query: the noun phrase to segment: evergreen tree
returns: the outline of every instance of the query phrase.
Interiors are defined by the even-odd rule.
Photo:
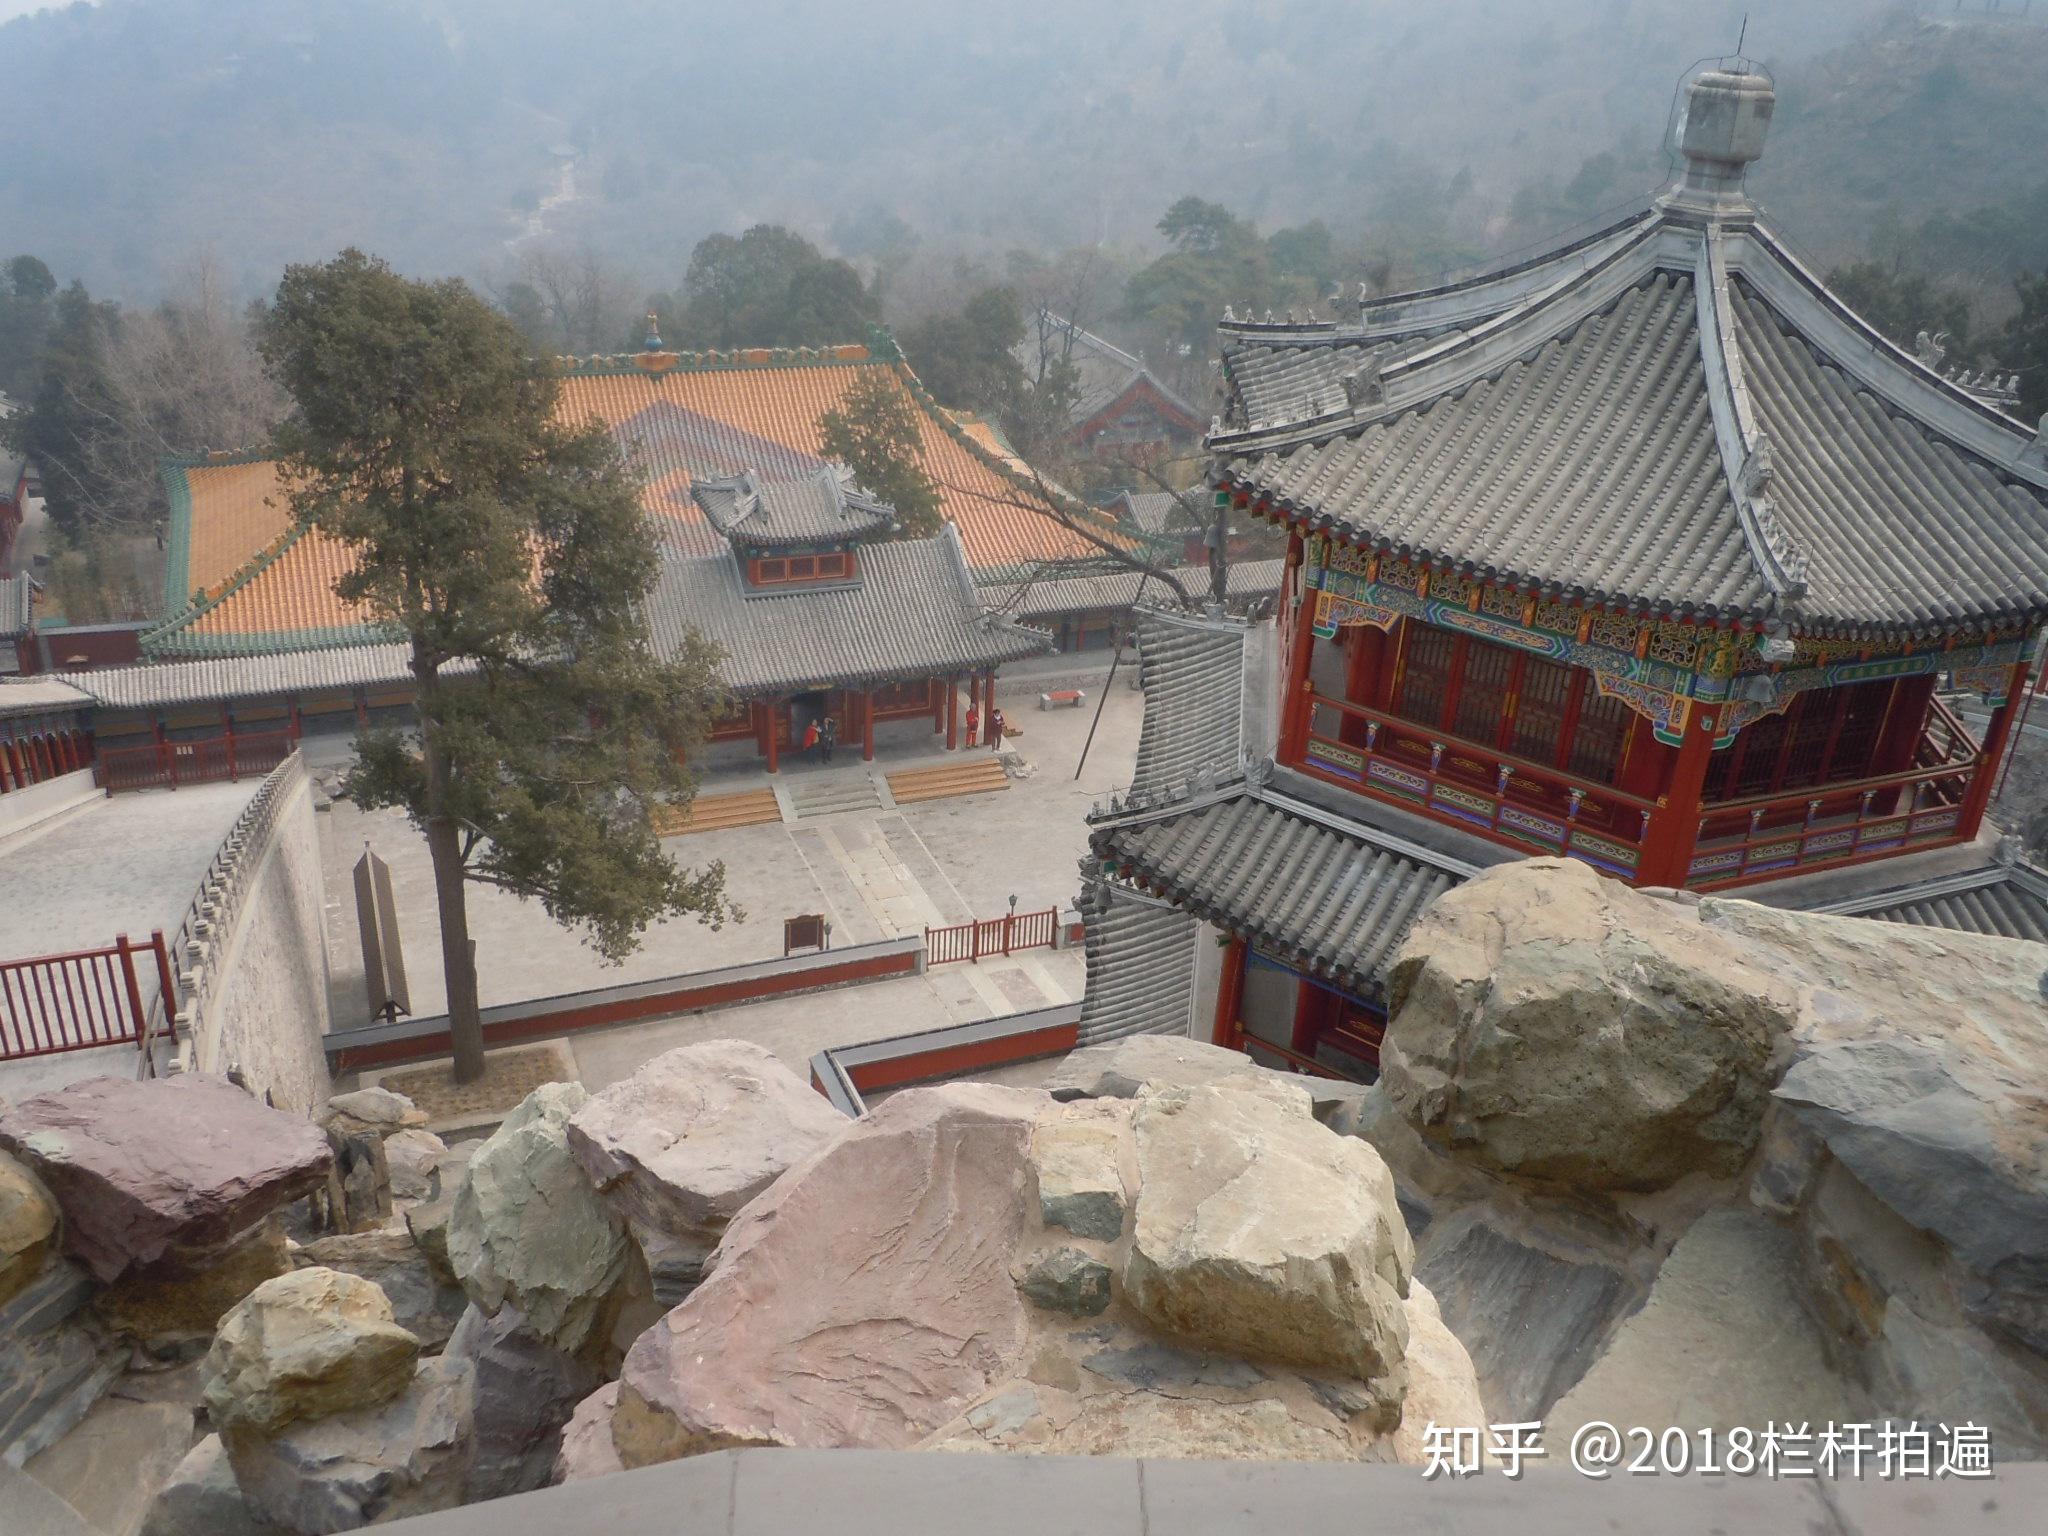
[[[654,655],[642,606],[658,571],[653,536],[617,441],[599,425],[558,420],[559,385],[548,364],[530,360],[524,336],[460,282],[414,283],[354,250],[323,265],[290,267],[263,325],[262,348],[294,403],[272,444],[295,511],[348,546],[354,563],[335,591],[401,633],[411,648],[415,730],[376,730],[359,737],[345,792],[365,809],[400,807],[425,836],[433,863],[457,1081],[482,1072],[481,1029],[464,882],[488,883],[536,900],[610,960],[630,952],[651,920],[686,913],[717,926],[730,914],[721,865],[685,872],[664,855],[650,818],[661,799],[686,803],[694,786],[681,760],[724,706],[715,647],[693,635],[673,661]]]
[[[848,390],[840,408],[824,412],[818,423],[827,455],[850,466],[860,488],[894,508],[900,537],[921,538],[939,533],[942,521],[939,491],[921,465],[922,415],[905,389],[890,375],[871,369]]]
[[[2048,415],[2048,270],[2037,275],[2020,277],[2015,283],[2020,309],[2007,323],[2003,335],[2002,362],[2020,372],[2020,406],[2024,419],[2033,424]]]

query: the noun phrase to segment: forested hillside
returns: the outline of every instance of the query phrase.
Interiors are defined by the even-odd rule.
[[[285,260],[322,257],[353,241],[411,268],[492,274],[536,239],[587,243],[661,288],[674,286],[698,237],[763,221],[783,222],[860,261],[907,241],[977,256],[1099,242],[1156,249],[1153,224],[1175,195],[1196,191],[1269,228],[1320,218],[1346,240],[1374,234],[1422,265],[1494,251],[1647,191],[1665,175],[1661,136],[1678,74],[1700,56],[1727,52],[1750,10],[1749,51],[1777,66],[1783,105],[1760,185],[1783,222],[1828,260],[1862,251],[1884,220],[1907,226],[2016,199],[2048,150],[2048,27],[2031,20],[1956,26],[1918,22],[1881,0],[1557,0],[1136,0],[1113,7],[1058,0],[1021,8],[890,0],[852,7],[802,0],[737,5],[626,0],[103,0],[0,25],[10,110],[0,119],[0,222],[9,242],[99,290],[144,297],[201,247],[250,295],[269,288]]]

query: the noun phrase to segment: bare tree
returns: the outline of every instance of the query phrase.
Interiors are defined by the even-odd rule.
[[[601,260],[588,244],[575,249],[534,246],[521,250],[518,260],[519,276],[540,294],[566,352],[576,355],[617,351],[629,330],[637,305],[635,286],[627,275]]]

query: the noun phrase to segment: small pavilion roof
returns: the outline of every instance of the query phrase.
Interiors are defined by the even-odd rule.
[[[895,520],[892,508],[851,486],[847,476],[837,467],[828,465],[803,478],[764,479],[751,469],[729,478],[700,480],[691,487],[695,499],[711,523],[737,545],[764,547],[843,542],[885,532]]]
[[[1028,374],[1035,375],[1042,362],[1057,358],[1071,364],[1076,374],[1075,396],[1069,409],[1070,422],[1076,427],[1087,424],[1136,387],[1143,385],[1155,392],[1167,413],[1184,419],[1188,432],[1199,432],[1202,420],[1191,406],[1157,377],[1143,360],[1068,319],[1041,310],[1031,334],[1013,352]]]

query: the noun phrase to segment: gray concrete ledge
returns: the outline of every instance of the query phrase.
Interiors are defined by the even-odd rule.
[[[1710,1536],[1887,1536],[1910,1532],[2037,1536],[2048,1501],[2048,1463],[2010,1466],[1989,1481],[1823,1482],[1717,1478],[1625,1478],[1593,1483],[1559,1467],[1536,1467],[1517,1482],[1492,1472],[1460,1482],[1424,1481],[1416,1468],[1359,1464],[1281,1464],[862,1451],[749,1450],[717,1453],[391,1524],[385,1529],[408,1536],[919,1536],[1239,1536],[1262,1531],[1294,1536],[1431,1533],[1435,1536]]]

